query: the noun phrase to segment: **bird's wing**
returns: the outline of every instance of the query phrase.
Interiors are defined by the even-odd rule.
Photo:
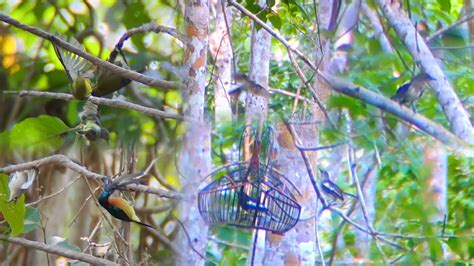
[[[26,181],[21,187],[21,189],[25,190],[29,188],[31,186],[38,175],[38,170],[36,169],[31,169],[26,171],[25,171],[27,176],[27,180]]]
[[[339,187],[339,186],[327,178],[322,181],[322,189],[326,191],[326,193],[330,194],[334,197],[341,200],[344,200],[344,196],[343,198],[344,193]]]
[[[120,176],[113,180],[113,183],[117,186],[115,187],[120,188],[130,184],[140,184],[144,182],[140,179],[143,177],[147,175],[147,174],[142,173],[140,172],[141,173],[125,174]]]
[[[392,99],[400,99],[398,98],[406,94],[408,90],[410,87],[410,83],[407,83],[403,85],[398,88],[396,93],[395,96],[392,97]]]
[[[109,205],[113,206],[120,209],[120,210],[124,211],[124,212],[131,221],[137,222],[141,222],[139,218],[137,217],[133,208],[133,207],[129,205],[127,201],[119,197],[109,197],[108,200]]]
[[[86,60],[73,53],[58,47],[53,43],[53,46],[56,53],[67,74],[69,79],[71,82],[77,79],[77,77],[85,75],[88,64]],[[74,38],[71,38],[68,42],[75,47],[84,51],[84,49],[80,43]],[[62,37],[56,33],[56,37],[58,38]]]

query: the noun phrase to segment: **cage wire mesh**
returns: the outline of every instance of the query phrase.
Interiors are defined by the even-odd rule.
[[[215,180],[210,183],[199,191],[198,198],[199,210],[204,220],[211,225],[229,225],[247,228],[251,228],[267,230],[276,233],[283,233],[295,226],[299,219],[301,208],[296,199],[293,193],[296,189],[288,182],[282,182],[288,180],[269,165],[270,160],[258,160],[254,160],[260,158],[254,154],[249,162],[239,163],[235,163],[213,174]],[[254,149],[254,153],[259,152],[258,149]]]

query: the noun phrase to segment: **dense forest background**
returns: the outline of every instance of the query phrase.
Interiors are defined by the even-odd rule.
[[[0,1],[0,220],[0,256],[4,265],[98,264],[223,265],[297,265],[386,264],[423,265],[451,263],[472,264],[474,252],[474,134],[472,114],[474,107],[474,1],[406,0],[226,1],[222,0],[148,1],[31,1]],[[199,214],[197,193],[237,164],[252,170],[250,145],[269,127],[260,161],[272,168],[286,186],[275,190],[294,197],[302,209],[296,225],[285,234],[225,225],[209,225]],[[146,172],[142,179],[114,193],[128,201],[142,222],[152,225],[155,229],[115,219],[96,200],[104,189],[103,176],[114,177]],[[79,100],[53,45],[91,66],[92,96]],[[418,73],[430,74],[425,93],[410,106],[390,100],[400,86],[409,84]],[[16,201],[11,201],[12,176],[37,168],[40,174],[24,189]],[[102,84],[113,91],[99,94],[100,72],[132,82],[118,85],[109,80]],[[338,200],[328,191],[325,177],[342,190],[355,196]],[[258,133],[240,138],[247,125]],[[79,71],[71,75],[87,75]]]

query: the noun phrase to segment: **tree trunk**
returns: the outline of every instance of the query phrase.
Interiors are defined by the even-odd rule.
[[[197,203],[197,196],[200,180],[210,171],[210,129],[204,118],[206,69],[207,63],[209,6],[207,1],[190,0],[186,2],[185,19],[185,28],[189,42],[185,48],[184,63],[187,76],[184,81],[185,87],[181,90],[184,104],[183,111],[184,116],[193,121],[187,123],[187,131],[184,137],[182,149],[178,163],[182,188],[182,192],[185,196],[178,206],[178,217],[189,235],[190,241],[181,227],[176,238],[176,243],[179,249],[186,252],[187,256],[176,258],[176,265],[204,265],[208,228],[200,216]],[[195,250],[191,249],[192,244]]]
[[[215,20],[215,29],[210,38],[210,51],[215,61],[216,77],[214,98],[215,108],[215,121],[218,126],[221,123],[230,121],[232,113],[230,99],[228,92],[231,84],[232,64],[233,57],[230,42],[230,32],[227,31],[227,25],[231,26],[231,11],[227,8],[224,0],[215,0],[214,3],[216,15]]]

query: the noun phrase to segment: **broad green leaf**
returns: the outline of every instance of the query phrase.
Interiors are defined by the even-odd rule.
[[[274,6],[275,4],[275,0],[266,0],[266,4],[268,8],[270,8]]]
[[[4,174],[0,174],[0,213],[2,213],[10,227],[12,236],[16,236],[23,232],[25,212],[24,195],[20,196],[16,202],[7,203],[9,197],[8,182],[8,176]]]
[[[23,233],[27,233],[32,231],[36,229],[38,227],[40,219],[39,211],[37,208],[27,207],[26,209],[26,213],[24,221],[24,226]]]
[[[281,19],[277,14],[271,13],[269,13],[268,18],[268,19],[271,23],[276,29],[280,30],[282,22],[281,23]]]
[[[21,156],[21,157],[30,159],[33,152],[38,156],[44,156],[59,148],[65,139],[60,135],[64,133],[69,129],[59,118],[43,115],[38,117],[28,118],[14,125],[12,129],[7,132],[2,132],[0,136],[2,140],[0,140],[0,146],[8,153],[14,153]]]
[[[75,245],[71,244],[67,239],[57,236],[53,236],[48,239],[47,243],[53,247],[56,247],[61,249],[70,250],[76,252],[81,252],[81,249]],[[74,262],[73,261],[71,265],[86,265],[82,263],[77,264]]]
[[[428,241],[431,258],[434,261],[438,261],[442,259],[443,255],[443,249],[441,243],[438,239],[433,238]]]
[[[441,10],[446,12],[450,12],[451,8],[451,4],[450,1],[442,0],[438,0],[438,2],[441,8]]]

